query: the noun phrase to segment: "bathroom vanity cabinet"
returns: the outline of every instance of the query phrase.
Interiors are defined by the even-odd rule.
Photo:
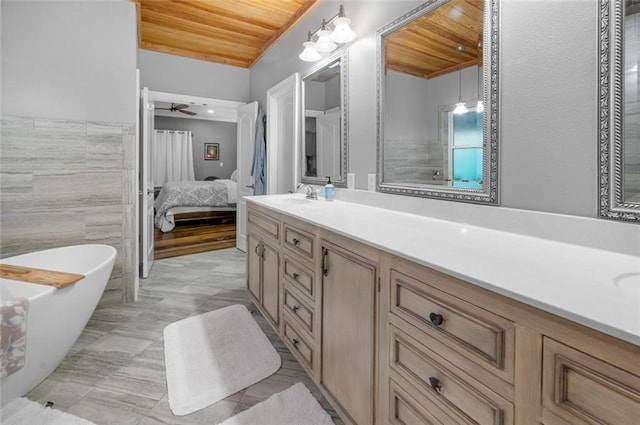
[[[274,250],[270,257],[281,264],[268,267],[273,273],[265,285],[263,260],[261,273],[253,252],[247,251],[248,290],[257,306],[268,316],[277,331],[347,424],[380,424],[582,425],[605,424],[618,425],[635,424],[640,416],[640,346],[480,286],[453,273],[444,272],[399,255],[391,249],[329,228],[324,224],[269,203],[266,196],[264,202],[248,201],[250,250],[261,243]],[[258,216],[270,230],[254,225]],[[279,308],[268,307],[272,299],[278,299]],[[339,205],[333,205],[332,215],[338,212]],[[263,280],[252,280],[258,274]]]
[[[281,223],[273,218],[251,210],[248,214],[247,249],[247,289],[254,302],[260,306],[265,316],[275,328],[279,327],[279,312],[280,252],[279,246]]]
[[[322,328],[320,385],[328,397],[350,422],[357,424],[374,424],[375,356],[375,343],[378,282],[378,252],[360,244],[329,234],[323,234],[321,246],[322,252],[321,268],[322,302],[321,318]]]

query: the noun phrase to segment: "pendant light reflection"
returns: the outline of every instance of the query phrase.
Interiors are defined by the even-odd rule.
[[[468,112],[468,110],[465,104],[462,100],[461,93],[461,70],[459,70],[459,98],[455,108],[453,111],[453,114],[464,114]]]
[[[356,35],[349,25],[352,21],[344,16],[344,7],[340,4],[339,12],[328,21],[323,20],[320,28],[313,32],[309,32],[307,41],[303,43],[304,49],[299,56],[300,60],[312,62],[320,60],[322,57],[319,53],[329,53],[333,51],[338,47],[336,43],[341,44],[349,42],[355,39]],[[332,32],[326,26],[333,23],[335,27]],[[318,37],[317,41],[313,42],[314,35]]]

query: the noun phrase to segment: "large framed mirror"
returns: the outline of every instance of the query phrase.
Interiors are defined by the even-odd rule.
[[[302,164],[301,181],[308,184],[326,184],[329,175],[333,184],[338,187],[345,187],[347,170],[348,98],[347,76],[348,59],[346,51],[341,50],[326,59],[303,74],[301,79],[302,131],[301,166]]]
[[[430,0],[381,29],[377,33],[377,95],[378,99],[377,158],[377,190],[382,192],[487,204],[499,204],[498,177],[499,91],[499,25],[498,0]]]
[[[640,0],[599,0],[599,11],[599,113],[600,122],[599,135],[599,217],[640,223],[640,89],[638,67],[640,56]]]

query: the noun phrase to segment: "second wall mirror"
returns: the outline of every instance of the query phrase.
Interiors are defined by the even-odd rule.
[[[329,175],[334,186],[346,186],[347,160],[347,133],[348,113],[347,96],[348,92],[347,83],[347,55],[346,51],[340,51],[325,60],[310,70],[302,76],[302,86],[301,95],[302,115],[301,162],[302,168],[301,179],[303,183],[324,185]]]
[[[382,192],[488,204],[498,204],[498,87],[499,40],[498,27],[498,0],[430,0],[381,29],[377,32],[378,76],[378,112],[377,189]]]
[[[640,107],[640,90],[638,65],[640,61],[640,0],[599,0],[599,88],[599,115],[600,120],[599,135],[599,216],[603,218],[640,223]]]

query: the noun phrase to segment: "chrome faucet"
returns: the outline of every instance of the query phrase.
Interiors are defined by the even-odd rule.
[[[296,187],[296,191],[304,186],[306,195],[305,198],[308,199],[312,199],[317,200],[318,198],[317,191],[314,189],[309,185],[301,183],[299,183]]]

